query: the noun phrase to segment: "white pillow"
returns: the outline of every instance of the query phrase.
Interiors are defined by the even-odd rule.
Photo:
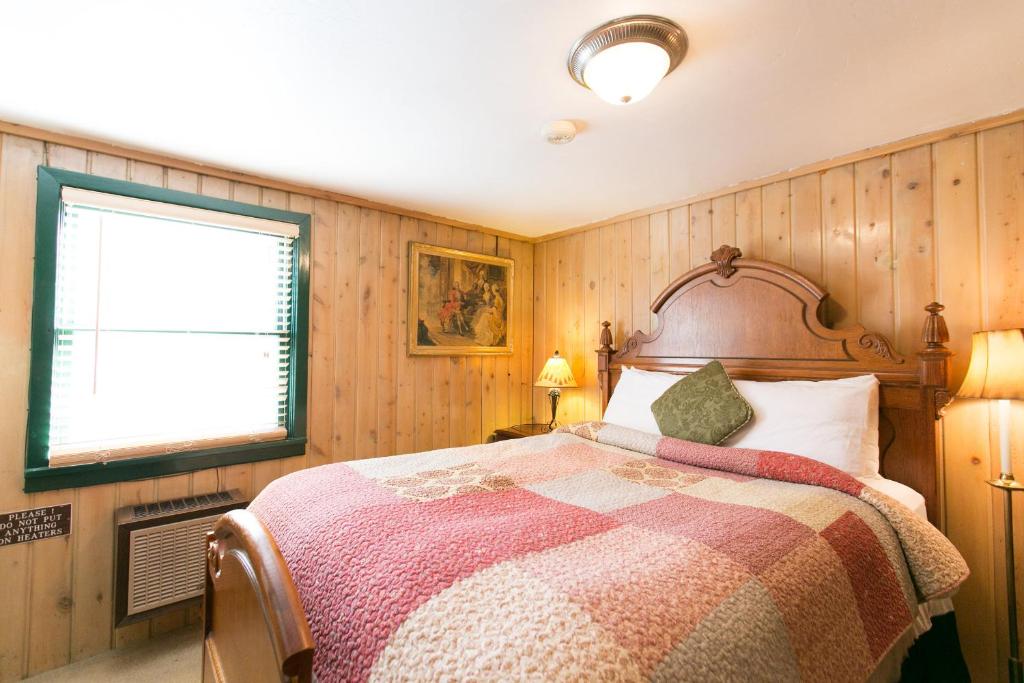
[[[734,380],[737,389],[753,408],[754,417],[748,425],[723,446],[780,451],[809,457],[831,465],[856,476],[878,475],[879,469],[878,422],[879,398],[878,382],[874,374],[829,381],[797,381],[763,382]]]
[[[680,380],[683,376],[666,373],[645,371],[627,367],[622,369],[621,374],[602,419],[606,422],[652,434],[662,434],[651,410],[651,404],[657,399],[670,387]]]

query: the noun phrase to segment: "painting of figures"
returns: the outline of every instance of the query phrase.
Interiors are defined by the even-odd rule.
[[[414,355],[464,355],[509,354],[513,351],[509,325],[513,289],[514,263],[511,259],[416,243],[410,243],[409,302],[409,354]]]

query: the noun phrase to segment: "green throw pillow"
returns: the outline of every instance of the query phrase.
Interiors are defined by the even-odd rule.
[[[695,442],[718,445],[749,422],[753,415],[752,408],[735,387],[720,362],[713,361],[707,365],[677,382],[652,403],[651,408],[659,428],[664,435]]]

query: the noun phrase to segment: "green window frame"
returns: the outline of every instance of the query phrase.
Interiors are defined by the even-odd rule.
[[[209,468],[301,455],[306,447],[310,240],[310,215],[106,178],[43,166],[37,168],[37,197],[28,420],[26,442],[25,492],[33,492],[171,475]],[[287,437],[282,440],[219,447],[104,462],[52,467],[48,464],[51,384],[55,338],[55,306],[58,232],[61,212],[61,190],[68,187],[294,224],[300,232],[293,251],[292,290],[293,343],[290,350],[288,405],[286,421]]]

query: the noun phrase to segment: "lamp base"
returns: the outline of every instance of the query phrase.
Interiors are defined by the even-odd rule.
[[[551,405],[551,420],[548,425],[549,431],[553,431],[558,424],[556,420],[557,411],[557,407],[560,397],[561,391],[557,388],[552,388],[548,393]]]
[[[995,488],[1003,489],[1009,492],[1024,490],[1024,483],[1017,481],[1012,473],[1007,473],[1000,473],[1000,477],[997,479],[987,481],[987,483]]]
[[[1018,491],[1024,490],[1024,484],[1016,480],[1011,472],[1000,472],[1000,478],[986,482],[991,486],[1004,492],[1004,511],[1006,582],[1006,597],[1008,617],[1009,645],[1008,667],[1010,683],[1024,683],[1024,669],[1019,658],[1019,648],[1017,628],[1016,589],[1013,535],[1012,494]]]

